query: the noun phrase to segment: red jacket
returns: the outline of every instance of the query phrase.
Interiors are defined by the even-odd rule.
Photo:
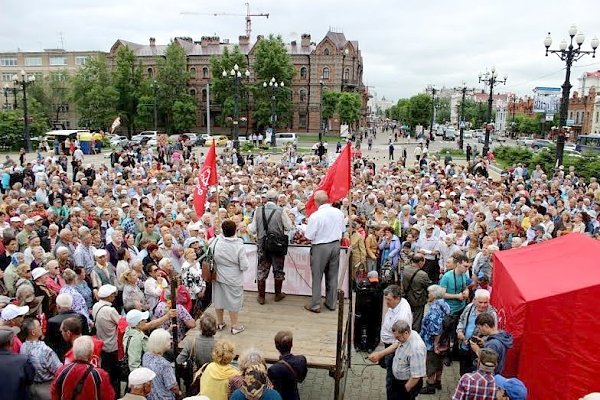
[[[86,372],[91,365],[85,362],[77,361],[71,364],[65,365],[59,368],[51,385],[51,400],[71,399],[75,388]],[[115,400],[115,392],[110,382],[109,376],[107,372],[100,368],[92,366],[91,371],[84,380],[81,392],[75,399],[80,400],[88,399],[107,400]]]
[[[100,367],[100,358],[104,342],[94,336],[91,336],[94,346],[94,351],[90,363],[96,367]],[[74,357],[72,348],[71,347],[65,355],[65,365],[69,364],[74,362]]]

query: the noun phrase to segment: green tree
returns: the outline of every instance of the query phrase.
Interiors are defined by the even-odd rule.
[[[168,133],[175,133],[180,131],[176,129],[174,105],[178,102],[183,102],[187,104],[193,104],[194,108],[192,115],[196,116],[196,104],[191,96],[187,93],[187,82],[190,76],[187,70],[187,62],[185,50],[176,42],[171,42],[167,47],[165,51],[164,58],[159,59],[157,65],[158,69],[157,82],[158,86],[157,93],[157,98],[158,108],[164,118],[165,126]]]
[[[36,80],[35,84],[28,88],[28,96],[36,100],[40,103],[41,111],[49,122],[57,121],[61,119],[61,114],[68,112],[68,106],[71,87],[70,84],[70,77],[66,71],[55,71],[47,75],[42,79]]]
[[[113,75],[114,86],[118,94],[117,111],[121,119],[121,124],[127,128],[127,134],[130,138],[135,128],[138,106],[142,92],[142,86],[143,76],[140,62],[136,62],[136,57],[132,50],[127,47],[122,47],[118,49],[115,60],[116,66]]]
[[[517,114],[515,117],[516,128],[518,133],[530,135],[534,134],[539,132],[540,128],[540,120],[538,115],[533,116],[529,116],[524,114]]]
[[[430,96],[424,93],[421,93],[410,98],[408,108],[408,121],[410,126],[414,126],[418,125],[429,126],[431,120],[431,116],[432,110],[431,108],[432,100]]]
[[[253,114],[253,118],[259,128],[270,124],[272,97],[275,96],[275,108],[277,116],[276,126],[287,126],[291,120],[292,114],[291,82],[295,74],[295,68],[281,36],[275,36],[271,34],[257,43],[254,50],[255,57],[255,61],[252,67],[254,72],[256,84],[253,88],[254,107]],[[269,82],[273,77],[278,82],[284,82],[284,87],[279,87],[276,91],[271,90],[269,86],[263,87],[264,82]]]
[[[179,100],[174,103],[172,108],[173,116],[173,130],[177,132],[188,131],[196,125],[196,104],[192,98],[188,96],[183,98]]]
[[[340,119],[341,123],[345,123],[350,126],[354,126],[360,118],[360,114],[362,105],[360,94],[355,92],[340,92],[338,98],[337,109]]]
[[[0,147],[4,149],[10,149],[15,150],[24,147],[24,130],[23,109],[17,109],[15,110],[6,110],[0,113],[0,132],[3,132],[0,136]],[[41,104],[34,98],[28,98],[29,133],[31,137],[39,136],[48,131],[50,127],[48,119],[44,112]],[[36,147],[34,142],[33,148]],[[36,85],[32,85],[31,88]]]
[[[450,98],[446,97],[441,98],[436,98],[435,103],[436,101],[436,122],[442,124],[450,121],[451,113],[450,102]]]
[[[116,115],[116,104],[118,100],[118,91],[113,87],[112,76],[108,68],[106,60],[104,56],[100,56],[92,59],[73,76],[71,88],[71,98],[76,105],[80,116],[79,125],[83,127],[87,127],[91,129],[107,129]]]
[[[240,51],[239,46],[235,46],[231,52],[226,46],[221,55],[211,57],[210,63],[212,74],[211,92],[213,96],[215,103],[221,107],[221,114],[216,116],[222,126],[225,122],[226,118],[232,117],[234,113],[235,95],[234,81],[230,73],[233,69],[235,65],[238,65],[238,70],[244,73],[247,68],[246,57]],[[248,94],[247,81],[246,83],[244,74],[239,88],[240,98],[240,115],[242,115],[241,110],[247,109],[248,105]],[[223,72],[227,73],[226,77],[223,76]]]
[[[322,96],[321,111],[321,115],[323,120],[328,120],[333,117],[333,115],[337,112],[338,108],[339,98],[340,93],[329,89],[325,89]]]

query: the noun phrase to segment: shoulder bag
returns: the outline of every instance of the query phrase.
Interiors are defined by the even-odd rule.
[[[128,349],[132,336],[129,336],[126,343],[124,356],[119,362],[119,372],[121,381],[127,381],[129,376],[130,370],[129,366],[128,353]]]
[[[207,248],[206,253],[202,262],[202,279],[206,282],[212,282],[216,281],[217,275],[216,267],[216,263],[214,258],[214,254],[218,240],[217,236],[213,245]]]
[[[272,211],[268,218],[266,218],[265,208],[263,205],[262,210],[262,218],[264,226],[265,232],[262,245],[263,249],[271,255],[281,257],[287,255],[288,249],[289,240],[288,235],[269,232],[269,225],[272,218],[276,211],[277,210],[272,210]]]

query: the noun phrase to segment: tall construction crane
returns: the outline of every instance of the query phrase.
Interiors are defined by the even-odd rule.
[[[197,15],[220,16],[245,16],[246,24],[246,35],[250,40],[252,28],[251,27],[252,23],[251,21],[251,17],[264,17],[269,18],[269,13],[265,13],[253,14],[250,13],[250,5],[247,1],[245,4],[246,8],[246,14],[224,13],[202,13],[198,12],[184,11],[179,14],[184,15]]]

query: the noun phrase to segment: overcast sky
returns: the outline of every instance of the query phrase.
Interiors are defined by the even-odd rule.
[[[348,40],[358,40],[364,60],[364,80],[370,91],[394,100],[414,95],[428,85],[453,87],[465,82],[469,86],[481,88],[477,81],[478,73],[494,65],[502,77],[506,73],[509,82],[498,90],[528,95],[535,86],[560,86],[564,80],[564,63],[555,55],[544,56],[543,40],[550,30],[554,41],[552,48],[557,48],[573,22],[586,34],[585,50],[589,50],[591,37],[600,34],[598,19],[598,2],[590,0],[440,0],[420,1],[398,0],[252,0],[251,13],[270,13],[270,18],[253,17],[252,36],[273,33],[282,35],[285,41],[299,40],[302,33],[310,33],[317,43],[331,26],[343,31]],[[215,35],[235,41],[245,30],[244,16],[228,16],[224,17],[180,15],[181,11],[246,14],[244,1],[236,0],[205,1],[181,0],[164,1],[154,0],[31,0],[27,1],[3,0],[0,10],[0,51],[35,51],[40,49],[61,47],[61,32],[65,50],[108,50],[118,38],[145,44],[150,36],[156,37],[158,44],[166,44],[174,36],[190,36],[196,40],[205,35]],[[575,88],[582,72],[600,69],[600,60],[586,56],[574,65],[571,82]]]

